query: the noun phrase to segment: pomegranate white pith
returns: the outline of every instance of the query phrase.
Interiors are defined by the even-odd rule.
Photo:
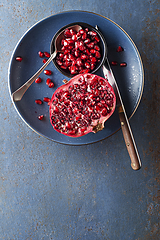
[[[80,137],[89,133],[90,131],[95,133],[104,128],[104,123],[113,113],[115,109],[116,102],[116,98],[113,89],[110,85],[107,80],[99,76],[87,73],[88,74],[81,74],[77,75],[65,84],[59,87],[54,93],[49,104],[50,121],[54,129],[59,132],[65,135],[72,137]]]

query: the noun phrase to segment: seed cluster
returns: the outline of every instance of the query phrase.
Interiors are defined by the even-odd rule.
[[[62,39],[61,44],[61,52],[57,55],[56,59],[56,63],[64,70],[69,70],[70,73],[74,75],[74,74],[91,72],[93,70],[94,70],[98,62],[100,61],[101,57],[101,51],[99,43],[100,43],[100,39],[98,35],[95,31],[91,31],[87,28],[83,29],[80,29],[77,33],[75,30],[71,29],[66,29],[64,33],[64,39]]]

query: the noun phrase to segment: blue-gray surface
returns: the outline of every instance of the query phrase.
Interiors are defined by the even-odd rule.
[[[0,13],[1,26],[0,30],[1,88],[0,103],[1,115],[0,132],[1,136],[0,169],[0,239],[50,239],[59,240],[71,239],[96,240],[100,239],[115,240],[143,240],[158,239],[159,233],[159,171],[160,149],[160,86],[158,77],[160,76],[159,63],[159,9],[160,5],[158,0],[130,0],[126,1],[104,0],[94,1],[79,0],[59,1],[55,0],[33,1],[26,0],[18,1],[7,0],[0,3]],[[130,162],[121,131],[102,141],[90,145],[76,146],[68,146],[53,142],[42,137],[31,130],[19,117],[10,99],[7,80],[9,61],[16,44],[24,33],[34,24],[44,18],[57,13],[71,10],[84,10],[94,12],[109,18],[119,24],[129,34],[136,44],[140,52],[143,61],[145,73],[145,80],[144,91],[141,102],[136,112],[130,121],[142,161],[142,168],[138,171],[131,170]]]

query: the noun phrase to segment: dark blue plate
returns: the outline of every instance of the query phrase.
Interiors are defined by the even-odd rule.
[[[38,55],[38,51],[50,51],[50,44],[53,37],[56,32],[65,25],[74,22],[84,22],[94,26],[98,25],[99,29],[105,37],[108,47],[108,55],[109,61],[126,62],[128,67],[113,66],[112,69],[118,83],[127,114],[129,118],[134,114],[140,102],[143,90],[144,78],[143,66],[140,55],[133,41],[123,29],[111,20],[97,14],[83,11],[71,11],[57,14],[49,17],[39,22],[29,29],[19,41],[12,55],[9,68],[9,90],[11,94],[29,79],[42,65],[42,60]],[[66,77],[56,69],[53,63],[52,63],[46,68],[53,72],[51,78],[55,84],[55,88],[49,89],[45,82],[48,77],[44,74],[39,75],[43,81],[39,84],[33,83],[32,85],[27,91],[20,102],[14,103],[14,106],[25,123],[33,130],[40,135],[57,142],[72,145],[79,145],[93,143],[106,138],[113,134],[120,129],[120,124],[117,112],[117,110],[105,124],[105,128],[101,131],[95,134],[91,133],[85,136],[78,138],[70,138],[55,131],[52,127],[49,120],[49,108],[46,102],[41,105],[35,104],[35,99],[43,99],[43,97],[51,97],[56,88],[63,84],[62,80]],[[119,53],[115,51],[119,45],[123,47],[124,51]],[[18,56],[23,56],[23,62],[18,62],[14,59]],[[43,121],[38,120],[38,116],[42,114],[45,116]],[[101,69],[96,74],[103,76]]]

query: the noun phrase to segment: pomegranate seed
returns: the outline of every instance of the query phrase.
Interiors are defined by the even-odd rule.
[[[62,64],[62,61],[56,60],[57,64],[60,66],[62,66],[63,62]]]
[[[53,88],[54,87],[54,83],[52,82],[51,82],[48,84],[49,88]]]
[[[76,70],[75,66],[71,66],[71,71],[70,69],[71,74],[76,74],[77,73]]]
[[[64,54],[63,53],[59,53],[59,57],[62,58],[64,57]]]
[[[94,57],[92,57],[91,60],[92,63],[96,63],[97,61],[98,60]]]
[[[44,56],[48,58],[50,57],[50,54],[48,52],[44,52]]]
[[[41,115],[37,117],[39,118],[37,119],[41,120],[45,117],[42,115]]]
[[[40,51],[38,52],[39,56],[40,57],[42,57],[40,58],[44,57],[44,53]]]
[[[82,36],[83,35],[85,31],[83,30],[85,29],[80,29],[79,32]]]
[[[103,108],[102,111],[102,116],[106,116],[107,114],[108,113],[106,108]]]
[[[100,58],[101,56],[100,52],[96,51],[95,56],[96,58]]]
[[[47,78],[46,83],[48,86],[51,81],[51,79],[49,78]]]
[[[67,66],[61,65],[60,67],[65,70],[67,69]]]
[[[82,54],[81,57],[82,60],[87,60],[88,58],[89,57],[85,54]]]
[[[111,64],[113,66],[117,66],[118,63],[116,61],[112,61]]]
[[[95,54],[96,52],[96,50],[95,49],[91,49],[90,52],[91,54]]]
[[[97,35],[95,38],[96,42],[100,42],[100,39]]]
[[[50,98],[46,97],[45,98],[44,96],[43,101],[48,103],[49,101],[50,103]]]
[[[24,59],[22,57],[16,57],[16,61],[20,62]]]
[[[96,51],[100,51],[100,47],[97,45],[95,45],[94,48]]]
[[[47,61],[47,59],[43,59],[43,63],[46,63]]]
[[[44,74],[49,75],[51,75],[53,73],[49,70],[44,70]]]
[[[41,83],[42,81],[42,80],[39,76],[35,81],[35,83]]]
[[[85,66],[86,68],[90,68],[90,64],[87,62],[86,61]]]
[[[123,62],[124,63],[120,63],[120,67],[126,67],[127,65],[127,63]]]
[[[72,35],[69,29],[66,29],[64,33],[64,36],[68,38],[71,37],[72,37]]]
[[[42,100],[38,99],[34,101],[36,102],[34,103],[41,105],[43,103]]]
[[[87,37],[87,33],[85,31],[83,35],[82,34],[82,38],[84,41]]]
[[[92,31],[88,32],[88,34],[92,36],[96,36],[98,34],[96,32]]]
[[[120,46],[118,46],[117,51],[117,52],[121,52],[125,50]]]

